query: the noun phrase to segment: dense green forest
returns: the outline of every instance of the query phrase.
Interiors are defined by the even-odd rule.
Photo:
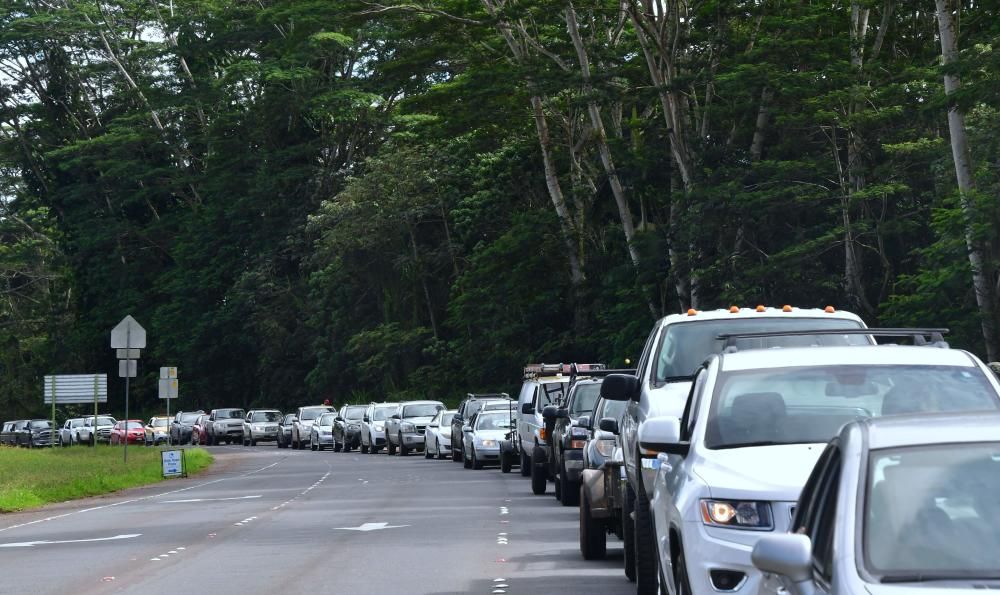
[[[150,333],[133,393],[133,410],[155,413],[157,366],[179,366],[182,396],[175,408],[269,405],[285,408],[326,398],[339,402],[402,397],[456,399],[469,390],[515,389],[525,361],[599,360],[618,365],[636,354],[655,317],[683,309],[786,304],[851,309],[873,324],[949,326],[952,343],[994,360],[1000,357],[998,282],[1000,163],[1000,5],[967,0],[382,0],[4,0],[0,13],[0,411],[5,419],[42,411],[42,374],[109,372],[113,413],[123,413],[109,331],[126,314],[133,314]]]

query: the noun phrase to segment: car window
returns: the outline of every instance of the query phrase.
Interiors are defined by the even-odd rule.
[[[334,421],[337,415],[333,413],[327,413],[322,415],[321,415],[315,423],[320,426],[328,426],[333,425]]]
[[[829,582],[832,575],[832,546],[836,520],[837,496],[840,479],[842,462],[839,447],[835,446],[829,453],[820,482],[814,495],[814,502],[805,521],[805,529],[812,542],[812,558],[814,571],[819,578]]]
[[[1000,399],[984,374],[978,367],[910,365],[836,365],[741,370],[719,373],[705,433],[705,445],[711,449],[767,444],[827,443],[844,424],[858,419],[908,413],[979,411],[995,411],[1000,409]]]
[[[169,420],[166,418],[158,418],[153,420],[152,427],[167,427],[169,424]]]
[[[435,403],[429,403],[425,404],[404,405],[401,417],[405,418],[416,417],[429,417],[435,415],[439,410],[443,408],[443,405]]]
[[[132,421],[134,422],[128,422],[127,425],[128,429],[143,429],[143,425],[141,423]],[[126,425],[123,422],[122,426]]]
[[[377,407],[375,408],[372,421],[383,421],[393,414],[393,412],[398,408],[395,406],[383,406],[381,407]]]
[[[503,429],[508,429],[512,427],[512,417],[506,414],[484,413],[477,416],[475,429],[480,430]]]
[[[688,395],[682,415],[682,430],[684,440],[689,440],[693,432],[698,416],[691,413],[699,411],[698,405],[703,397],[702,393],[708,376],[704,367],[701,367],[696,373],[694,381]]]
[[[791,318],[783,319],[771,317],[758,319],[738,318],[674,323],[668,326],[662,336],[653,363],[654,368],[653,383],[658,384],[679,380],[687,380],[710,355],[721,351],[724,345],[717,337],[724,333],[744,333],[801,329],[856,329],[862,327],[858,322],[844,319]],[[806,335],[802,336],[783,336],[753,339],[739,339],[735,345],[742,347],[762,348],[780,346],[786,347],[820,345],[866,345],[871,341],[866,335]]]
[[[579,384],[575,387],[573,400],[569,412],[571,416],[588,415],[592,413],[600,395],[600,383],[592,382]]]
[[[562,381],[554,381],[550,382],[541,382],[539,384],[535,399],[535,405],[536,411],[541,411],[544,407],[557,404],[562,401],[567,383]]]
[[[302,409],[300,417],[299,415],[299,420],[303,421],[307,421],[314,420],[320,415],[329,411],[325,409]]]
[[[284,419],[282,423],[286,425],[293,423],[295,416],[294,414],[287,414]]]
[[[184,413],[186,414],[181,414],[180,419],[180,423],[192,423],[196,421],[203,414],[195,413]]]
[[[439,423],[440,426],[447,426],[451,425],[452,420],[456,413],[446,413],[441,416]]]
[[[349,406],[346,412],[345,419],[355,421],[361,420],[364,416],[366,408],[365,406]]]
[[[645,370],[649,363],[649,355],[655,342],[656,337],[661,325],[658,321],[649,335],[644,345],[643,350],[637,365],[637,376],[643,379]]]
[[[48,420],[38,420],[30,422],[30,427],[33,429],[37,429],[48,428],[52,427],[52,422]]]
[[[279,412],[271,411],[257,411],[252,414],[251,421],[254,422],[276,422],[281,419],[281,415]]]

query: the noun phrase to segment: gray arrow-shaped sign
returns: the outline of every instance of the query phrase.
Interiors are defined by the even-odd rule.
[[[146,331],[131,315],[127,315],[111,332],[111,349],[142,349],[146,347]]]

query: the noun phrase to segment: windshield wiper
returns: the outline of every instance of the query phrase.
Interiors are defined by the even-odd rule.
[[[989,581],[1000,580],[1000,575],[996,575],[978,576],[972,573],[930,574],[916,573],[914,574],[896,574],[883,576],[880,580],[881,583],[887,584],[898,583],[921,582],[959,580],[963,581],[978,580],[987,580]]]

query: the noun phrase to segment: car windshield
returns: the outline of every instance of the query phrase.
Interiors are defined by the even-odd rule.
[[[512,427],[512,416],[508,413],[489,413],[487,414],[480,414],[477,419],[476,426],[476,430],[508,429]]]
[[[184,413],[186,414],[181,414],[180,419],[180,423],[192,423],[196,422],[199,417],[204,414],[198,413]]]
[[[383,421],[387,419],[397,408],[394,404],[393,406],[384,406],[375,408],[373,414],[373,421]]]
[[[588,415],[592,413],[600,395],[600,383],[587,383],[580,384],[575,388],[573,402],[569,411],[570,415],[574,417],[584,415]]]
[[[104,416],[97,416],[97,426],[113,426],[116,422],[115,418]],[[93,425],[93,417],[86,419],[85,425]]]
[[[143,429],[143,425],[141,423],[137,422],[127,422],[127,428],[130,429]]]
[[[324,413],[330,412],[330,408],[308,408],[302,410],[301,415],[299,419],[303,421],[315,420],[318,416]]]
[[[294,414],[289,414],[284,417],[282,423],[287,425],[292,424],[296,418]]]
[[[740,318],[678,323],[669,326],[660,341],[656,358],[653,379],[655,384],[689,379],[710,354],[721,352],[724,343],[716,338],[722,333],[746,333],[803,329],[851,329],[862,328],[858,322],[845,319],[789,318],[785,319],[769,317],[758,319]],[[802,336],[784,336],[755,339],[737,339],[736,346],[740,348],[761,348],[779,346],[787,347],[821,345],[863,345],[871,343],[866,335],[806,335]]]
[[[277,422],[281,417],[280,413],[275,411],[259,411],[253,413],[251,419],[252,422]]]
[[[332,426],[334,422],[336,415],[332,413],[328,413],[321,415],[315,423],[319,426]]]
[[[52,427],[52,422],[47,420],[42,421],[43,420],[33,421],[29,425],[33,429],[39,429],[48,428]]]
[[[626,401],[603,400],[599,407],[598,414],[595,416],[598,421],[604,418],[612,418],[616,420],[620,420],[626,408]]]
[[[556,404],[562,401],[566,385],[566,381],[556,381],[552,382],[541,382],[538,388],[538,399],[536,405],[537,410],[540,411],[546,406]]]
[[[1000,492],[1000,442],[937,445],[877,450],[870,454],[864,514],[863,549],[865,564],[870,573],[881,578],[882,582],[917,582],[921,580],[995,578],[1000,575],[1000,511],[997,506],[997,496]]]
[[[405,418],[420,417],[433,417],[439,410],[443,408],[443,405],[435,403],[427,403],[425,404],[417,404],[404,406],[401,417]]]
[[[70,425],[73,428],[80,427],[84,424],[82,419],[73,419],[75,420],[71,420]]]
[[[167,427],[169,424],[169,420],[166,418],[158,418],[153,420],[151,425],[154,427]]]
[[[441,416],[439,423],[442,427],[446,426],[450,426],[453,419],[456,413],[446,413]]]
[[[216,413],[216,419],[232,419],[241,418],[245,417],[245,412],[241,409],[225,409],[223,410],[218,410]]]
[[[351,406],[347,408],[345,418],[346,420],[355,421],[360,421],[364,416],[365,410],[368,408],[365,406]]]
[[[842,366],[813,366],[737,371],[720,374],[708,419],[704,444],[711,449],[759,445],[806,443],[824,443],[834,436],[844,424],[854,420],[888,415],[925,412],[987,411],[1000,409],[1000,399],[983,373],[977,367],[909,365],[846,365]]]

